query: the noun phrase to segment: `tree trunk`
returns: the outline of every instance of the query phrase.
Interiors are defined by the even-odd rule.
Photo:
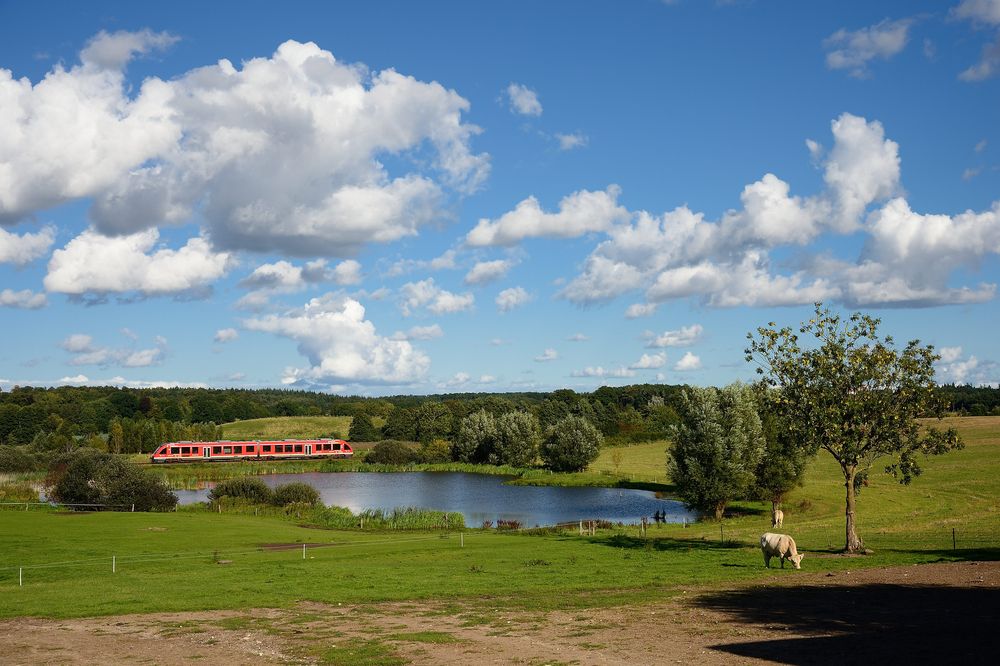
[[[845,552],[850,553],[858,553],[864,551],[864,546],[857,534],[855,521],[856,505],[856,499],[854,483],[856,473],[856,469],[852,466],[844,468],[846,495],[846,535]]]
[[[726,502],[720,502],[716,504],[715,511],[715,519],[720,520],[723,518],[724,512],[726,506]]]

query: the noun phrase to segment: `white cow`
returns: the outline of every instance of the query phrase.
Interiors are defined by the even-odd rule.
[[[781,527],[783,524],[783,511],[780,509],[774,509],[772,512],[772,527]]]
[[[781,558],[781,566],[784,567],[784,562],[787,558],[792,563],[796,569],[800,569],[800,562],[804,555],[797,552],[795,541],[791,536],[773,533],[766,533],[761,536],[760,541],[761,548],[766,566],[769,568],[769,562],[772,557],[777,557]]]

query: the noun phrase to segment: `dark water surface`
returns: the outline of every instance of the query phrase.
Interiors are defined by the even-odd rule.
[[[655,511],[666,512],[668,522],[694,521],[695,516],[678,501],[659,499],[653,491],[582,487],[544,487],[503,485],[508,477],[458,472],[421,472],[375,473],[347,472],[329,473],[315,472],[298,474],[275,474],[258,476],[270,487],[295,481],[307,483],[319,491],[324,504],[346,507],[356,513],[366,509],[390,510],[399,507],[417,507],[463,513],[467,526],[479,526],[485,520],[507,519],[520,521],[525,526],[546,525],[590,519],[599,519],[625,523],[639,522],[643,516],[651,519]],[[207,484],[204,489],[175,491],[182,505],[205,500],[213,484]]]

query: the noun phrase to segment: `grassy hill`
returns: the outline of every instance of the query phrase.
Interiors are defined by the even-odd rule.
[[[275,417],[245,420],[222,424],[223,435],[226,439],[239,440],[302,438],[317,438],[324,435],[335,434],[338,438],[346,439],[350,430],[351,416],[294,416],[292,417]]]
[[[459,602],[488,596],[492,605],[533,610],[645,603],[679,593],[685,586],[796,576],[794,569],[764,569],[756,539],[770,528],[768,504],[738,501],[729,517],[720,522],[652,526],[645,537],[633,526],[602,529],[594,536],[581,536],[571,530],[529,535],[466,528],[464,538],[454,532],[345,531],[316,529],[295,518],[212,512],[195,508],[164,514],[0,510],[0,617],[32,615],[58,617],[152,611],[290,606],[301,600],[353,603],[425,599]],[[863,557],[842,557],[836,552],[844,543],[843,489],[839,471],[828,455],[820,454],[809,468],[805,483],[786,500],[784,532],[796,537],[806,571],[839,573],[862,567],[1000,558],[1000,417],[954,419],[968,446],[963,450],[927,460],[924,473],[909,488],[876,474],[858,500],[858,532],[875,554]],[[663,475],[663,442],[622,448],[621,473]],[[609,448],[594,465],[615,464]],[[313,549],[303,560],[301,544],[336,546]],[[18,586],[18,570],[23,565],[26,585]],[[111,573],[111,556],[117,557],[117,572]]]

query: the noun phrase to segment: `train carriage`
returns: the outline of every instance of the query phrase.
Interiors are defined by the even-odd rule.
[[[194,442],[186,441],[166,443],[157,448],[151,456],[151,463],[192,462],[245,460],[266,460],[324,458],[349,458],[353,456],[353,450],[350,444],[344,440],[334,439],[306,440],[290,439],[283,440],[227,441]]]

